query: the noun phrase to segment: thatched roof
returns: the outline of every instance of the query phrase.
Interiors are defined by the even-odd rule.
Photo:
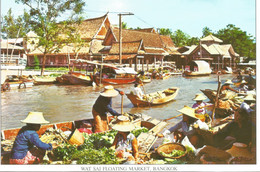
[[[212,41],[218,43],[222,43],[223,41],[216,37],[210,34],[210,35],[207,36],[199,40],[203,41],[201,42],[208,41]]]
[[[138,54],[138,52],[142,45],[142,40],[138,40],[140,41],[126,42],[122,42],[122,54]],[[111,48],[109,52],[109,54],[119,54],[119,42],[114,42],[116,43],[113,43]]]
[[[122,29],[122,42],[130,42],[137,41],[142,39],[144,47],[152,47],[163,48],[163,46],[162,42],[158,33],[154,33],[144,32],[133,30]],[[117,43],[119,40],[119,28],[114,27],[116,28],[111,28],[112,33],[116,40]]]
[[[174,55],[180,55],[182,54],[178,52],[171,38],[169,37],[171,36],[164,35],[160,35],[160,37],[162,41],[164,48],[164,50],[168,52],[169,54]]]

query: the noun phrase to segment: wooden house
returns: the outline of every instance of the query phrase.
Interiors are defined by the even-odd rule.
[[[77,45],[72,44],[68,44],[61,48],[59,52],[47,54],[45,67],[67,67],[71,59],[75,59],[76,57],[79,59],[90,59],[102,49],[105,47],[102,44],[107,32],[110,27],[110,22],[107,14],[103,16],[96,18],[87,19],[83,21],[78,25],[75,24],[77,31],[84,42],[82,48],[78,48]],[[26,49],[28,50],[27,59],[28,57],[28,66],[34,66],[34,58],[36,55],[40,62],[40,66],[42,64],[43,56],[43,50],[40,48],[35,48],[35,44],[37,44],[37,35],[30,33],[27,37]]]
[[[231,44],[227,44],[221,45],[220,43],[224,42],[212,35],[209,35],[209,36],[202,38],[199,45],[194,45],[190,47],[188,51],[182,53],[184,60],[183,66],[190,63],[193,60],[204,60],[208,62],[213,70],[220,70],[225,68],[226,67],[236,68],[236,59],[240,56],[234,50]]]

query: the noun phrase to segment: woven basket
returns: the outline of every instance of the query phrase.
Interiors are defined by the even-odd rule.
[[[164,144],[158,147],[157,149],[157,153],[161,156],[165,158],[179,159],[180,158],[186,156],[187,152],[185,146],[182,145],[178,143],[166,143],[168,144]],[[184,154],[177,157],[171,157],[165,156],[161,154],[163,152],[167,154],[171,153],[174,150],[181,150],[185,152]]]
[[[84,143],[84,135],[83,137],[82,133],[80,133],[78,129],[75,129],[71,134],[68,139],[68,141],[70,144],[81,145]]]

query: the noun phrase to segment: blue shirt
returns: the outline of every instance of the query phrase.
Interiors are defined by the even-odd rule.
[[[23,126],[25,127],[22,127],[17,136],[14,143],[11,153],[11,158],[14,159],[23,159],[26,155],[30,148],[31,149],[34,145],[37,147],[46,150],[51,150],[53,145],[44,143],[39,139],[39,136],[36,131],[31,129],[27,126]]]
[[[105,116],[108,112],[112,114],[114,116],[119,116],[120,114],[116,112],[116,111],[112,109],[112,98],[110,97],[105,97],[100,95],[96,101],[93,107],[95,111],[99,113],[101,116]]]

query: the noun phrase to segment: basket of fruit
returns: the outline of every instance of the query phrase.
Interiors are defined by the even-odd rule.
[[[157,153],[161,156],[165,158],[180,159],[178,158],[184,157],[187,153],[185,146],[182,145],[178,143],[167,143],[162,145],[157,148]]]

